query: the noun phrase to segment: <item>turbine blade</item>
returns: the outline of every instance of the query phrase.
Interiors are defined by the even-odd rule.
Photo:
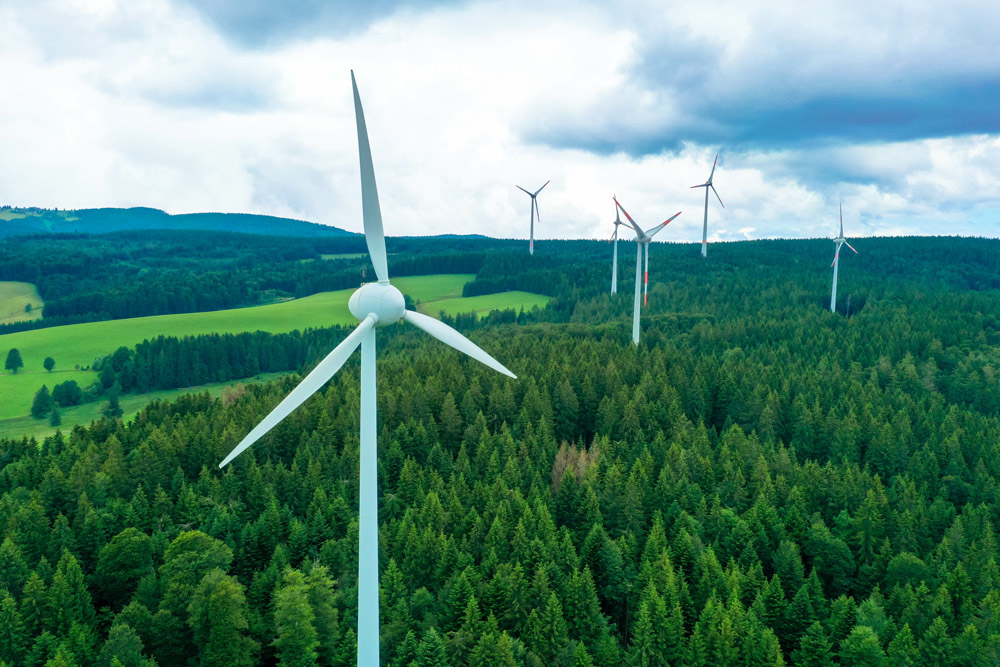
[[[536,198],[533,198],[532,201],[534,207],[536,220],[540,222],[540,212],[538,207],[537,200]]]
[[[697,185],[693,186],[690,186],[690,189],[700,188],[709,186],[709,183],[706,183]]]
[[[845,245],[848,247],[857,254],[859,254],[857,250],[853,248],[850,244],[845,241]]]
[[[537,196],[551,181],[549,180],[535,192],[533,196]]]
[[[532,196],[532,193],[531,193],[522,187],[518,185],[515,185],[515,187],[516,187],[524,192],[530,196]]]
[[[839,249],[837,253],[835,253],[835,257],[831,264],[831,269],[837,261],[839,257]]]
[[[491,356],[457,331],[441,321],[414,311],[408,310],[404,312],[403,319],[426,332],[433,337],[495,370],[512,378],[517,379],[515,375]]]
[[[387,262],[384,235],[370,145],[362,106],[353,71],[351,73],[356,116],[359,149],[362,195],[363,218],[366,241],[371,261],[380,282],[388,281]]]
[[[643,233],[642,231],[631,217],[627,211],[623,208],[616,198],[613,198],[617,206],[626,217],[631,226],[635,229],[635,231],[641,235]]]
[[[364,321],[335,348],[242,440],[219,465],[221,469],[244,451],[275,426],[310,396],[320,389],[344,364],[361,343],[362,339],[375,324],[376,318],[370,314]]]
[[[673,220],[681,214],[680,210],[679,212],[662,223],[653,228],[645,233],[651,237],[660,231]]]
[[[712,191],[716,194],[717,198],[724,209],[725,207],[720,197],[714,187],[714,185],[709,186],[711,187]]]
[[[710,185],[714,176],[714,172],[716,168],[719,155],[717,154],[715,158],[715,162],[713,163],[713,167],[708,180],[708,182]]]

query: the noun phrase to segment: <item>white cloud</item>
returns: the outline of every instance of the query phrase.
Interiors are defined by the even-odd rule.
[[[718,146],[682,144],[678,150],[639,157],[531,143],[536,130],[571,122],[598,138],[636,124],[652,127],[687,113],[683,99],[666,99],[633,76],[640,50],[676,20],[696,40],[720,47],[721,81],[735,84],[733,90],[821,85],[807,75],[830,69],[832,56],[843,46],[849,74],[871,63],[853,52],[872,16],[822,37],[822,49],[806,48],[845,12],[809,17],[789,43],[805,51],[790,79],[766,71],[779,56],[755,37],[785,30],[802,11],[785,7],[769,18],[760,6],[712,14],[712,31],[699,6],[630,6],[631,18],[609,21],[612,10],[481,3],[392,14],[347,37],[292,41],[270,50],[245,51],[225,40],[189,6],[162,0],[68,0],[0,7],[5,33],[0,49],[8,101],[0,107],[0,175],[6,204],[66,207],[149,205],[173,212],[220,210],[286,215],[361,230],[357,147],[348,69],[355,68],[368,121],[387,234],[475,233],[527,237],[529,201],[514,185],[533,189],[552,179],[540,198],[536,238],[610,236],[614,193],[645,227],[684,210],[662,235],[666,241],[700,241],[705,194],[688,186],[704,182]],[[723,150],[714,182],[727,208],[709,201],[709,231],[713,239],[785,236],[829,236],[835,227],[837,200],[843,196],[846,226],[865,233],[935,233],[943,223],[961,233],[998,234],[984,226],[999,207],[994,194],[1000,184],[1000,136],[978,135],[821,149]],[[930,39],[937,54],[949,40],[936,32]],[[878,31],[871,49],[892,50]],[[907,50],[906,68],[924,62]],[[736,61],[755,50],[764,51],[741,65]],[[970,53],[991,62],[975,45]]]

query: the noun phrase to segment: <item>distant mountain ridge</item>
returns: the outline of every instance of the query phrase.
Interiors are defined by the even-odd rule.
[[[119,231],[153,229],[221,231],[262,235],[312,238],[357,236],[357,234],[336,227],[299,220],[272,216],[240,213],[199,213],[172,215],[158,209],[145,207],[60,210],[2,207],[0,211],[0,237],[40,234],[79,233],[99,234]]]

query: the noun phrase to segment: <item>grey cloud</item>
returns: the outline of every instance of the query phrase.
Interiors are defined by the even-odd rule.
[[[367,0],[359,2],[331,2],[327,0],[285,0],[278,2],[271,0],[182,0],[200,14],[228,39],[246,48],[263,48],[302,38],[314,38],[319,36],[340,37],[364,30],[372,21],[404,9],[424,9],[440,6],[460,5],[464,0]]]

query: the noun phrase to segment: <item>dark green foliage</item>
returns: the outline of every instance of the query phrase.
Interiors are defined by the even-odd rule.
[[[45,357],[43,361],[43,366],[45,370],[51,372],[55,365],[55,360],[51,357]]]
[[[51,394],[54,401],[60,406],[65,407],[76,405],[80,403],[84,400],[84,396],[83,391],[75,380],[69,380],[54,386]]]
[[[553,306],[529,317],[453,318],[473,340],[519,373],[515,383],[402,326],[379,330],[379,476],[383,663],[391,666],[528,665],[989,665],[1000,659],[1000,570],[996,530],[1000,519],[1000,325],[996,279],[1000,254],[992,241],[938,240],[951,265],[924,254],[932,240],[874,240],[871,246],[910,251],[907,264],[883,255],[859,260],[840,276],[842,292],[854,294],[850,319],[822,310],[829,276],[812,255],[829,247],[816,241],[725,245],[708,264],[685,246],[656,246],[665,277],[653,285],[639,349],[629,343],[630,299],[605,296],[607,263],[596,265],[597,244],[552,244],[556,269],[499,251],[488,253],[475,284],[539,286],[554,296]],[[108,419],[45,440],[0,442],[0,633],[0,660],[19,665],[65,659],[91,666],[127,626],[156,664],[353,664],[356,648],[358,364],[352,359],[335,379],[224,472],[216,464],[292,387],[294,378],[246,387],[217,402],[202,394],[150,405],[128,424]],[[345,335],[335,329],[305,334],[153,341],[111,353],[100,365],[111,386],[166,381],[167,373],[142,370],[154,359],[198,358],[198,377],[238,372],[265,359],[306,369]]]
[[[5,369],[10,371],[15,374],[24,365],[19,351],[17,348],[13,348],[8,351],[5,362]]]
[[[31,408],[31,415],[36,419],[41,419],[47,416],[54,406],[54,403],[46,385],[43,385],[34,395]]]

